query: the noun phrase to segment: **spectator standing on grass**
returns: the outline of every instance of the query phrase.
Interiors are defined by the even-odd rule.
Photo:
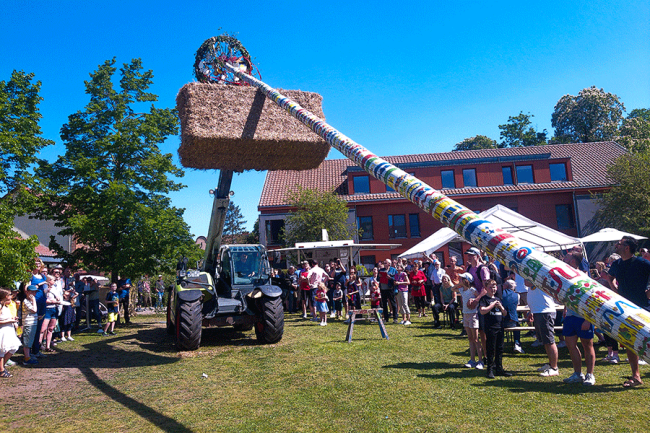
[[[75,322],[75,305],[78,295],[75,290],[73,285],[69,285],[63,294],[63,301],[69,303],[69,305],[63,305],[61,316],[61,323],[60,327],[62,332],[61,341],[74,341],[74,340],[71,334],[73,325]]]
[[[327,324],[328,303],[327,290],[327,286],[321,282],[318,287],[315,297],[316,304],[316,308],[319,314],[320,322],[320,326],[326,326]]]
[[[60,304],[61,300],[58,296],[57,292],[54,288],[54,276],[48,275],[46,282],[48,286],[45,290],[46,300],[46,309],[43,323],[40,329],[39,344],[43,345],[43,340],[45,340],[45,347],[44,352],[54,352],[51,348],[52,338],[52,334],[56,326],[58,314],[57,312],[57,308]]]
[[[350,275],[351,276],[347,279],[346,286],[344,291],[345,301],[345,315],[349,320],[349,311],[356,309],[357,299],[359,296],[359,286],[356,279],[356,275],[352,273],[352,269]]]
[[[17,317],[12,315],[8,307],[11,300],[11,291],[5,288],[0,288],[0,378],[9,378],[13,376],[6,368],[6,363],[20,347],[21,343],[16,334],[17,321]]]
[[[482,348],[478,338],[478,329],[479,325],[477,308],[480,298],[477,298],[478,294],[474,285],[474,277],[468,272],[458,275],[461,283],[460,288],[461,297],[463,305],[463,325],[467,335],[469,343],[470,355],[470,359],[464,366],[468,368],[472,368],[483,369],[484,367],[482,360]]]
[[[486,292],[484,286],[484,282],[490,279],[490,271],[487,265],[484,264],[481,258],[481,253],[479,249],[475,247],[471,247],[466,252],[468,265],[467,270],[474,278],[474,284],[478,294],[477,297],[479,298],[485,295]],[[479,337],[484,356],[486,353],[486,336],[484,326],[484,317],[480,314],[478,315],[479,325]]]
[[[558,359],[558,352],[555,340],[554,326],[556,315],[555,303],[553,299],[541,290],[531,285],[528,292],[528,304],[530,309],[528,315],[528,321],[534,324],[536,334],[538,339],[544,346],[549,362],[538,369],[540,376],[546,377],[559,376]]]
[[[143,282],[142,280],[143,288],[143,302],[142,307],[145,308],[152,308],[151,293],[151,289],[148,275],[145,275]]]
[[[647,304],[648,296],[650,296],[650,261],[634,256],[638,246],[636,240],[630,236],[624,236],[616,245],[616,253],[620,255],[619,259],[613,262],[608,272],[611,287],[621,296],[629,300],[638,306],[643,307]],[[632,388],[643,384],[640,375],[639,367],[640,361],[638,353],[631,349],[626,347],[626,350],[631,370],[632,376],[622,384],[626,388]]]
[[[289,266],[286,277],[287,281],[288,294],[286,300],[287,308],[287,312],[292,313],[296,312],[296,293],[299,289],[298,281],[298,277],[296,274],[296,270],[294,266]]]
[[[336,283],[333,293],[333,303],[336,314],[335,315],[337,319],[340,319],[342,315],[343,304],[344,292],[340,283]]]
[[[397,272],[394,278],[395,284],[397,288],[397,292],[398,307],[399,311],[402,315],[402,320],[401,324],[407,326],[411,324],[410,317],[410,311],[408,303],[409,293],[409,286],[410,282],[408,276],[404,270],[404,266],[398,263],[397,268]]]
[[[316,291],[317,291],[320,283],[326,284],[329,279],[329,277],[323,268],[320,267],[316,261],[312,259],[309,262],[310,270],[309,268],[308,276],[310,291],[310,297],[312,304],[311,309],[312,317],[312,321],[317,321],[320,320],[316,317],[315,300]]]
[[[424,285],[427,279],[424,273],[420,268],[420,264],[419,260],[414,260],[409,277],[411,283],[413,300],[414,300],[415,307],[418,312],[419,317],[426,317],[425,307],[426,293]],[[439,321],[437,325],[439,328]]]
[[[92,323],[91,322],[91,318],[94,316],[98,325],[98,329],[97,333],[103,333],[102,321],[102,317],[99,305],[100,304],[99,295],[99,284],[94,278],[90,277],[85,278],[86,283],[84,286],[84,293],[88,300],[88,311],[86,313],[88,324]]]
[[[308,306],[311,308],[310,290],[308,275],[309,275],[310,266],[308,262],[304,261],[302,264],[302,268],[300,272],[299,279],[301,301],[302,313],[303,313],[302,317],[307,320],[307,315],[306,311]]]
[[[379,266],[378,273],[380,285],[381,299],[381,303],[383,311],[384,321],[388,323],[389,317],[389,311],[388,307],[390,304],[390,311],[393,317],[393,322],[397,324],[397,307],[394,284],[394,277],[397,271],[392,265],[391,259],[387,259],[383,262],[379,262]]]
[[[602,361],[617,365],[620,362],[618,341],[608,335],[605,332],[603,335],[608,353],[606,357]],[[607,276],[607,267],[603,261],[596,262],[595,279],[598,283],[611,290],[611,285],[609,279]]]
[[[519,303],[519,295],[513,290],[517,287],[515,281],[511,279],[506,279],[502,286],[502,290],[501,301],[507,313],[504,319],[505,323],[504,327],[507,328],[517,327],[519,325],[518,318],[517,307]],[[520,343],[521,331],[513,331],[514,351],[523,355],[524,351]]]
[[[512,374],[504,370],[502,362],[503,352],[503,339],[504,335],[503,326],[507,316],[507,312],[500,299],[496,296],[497,290],[497,281],[490,279],[485,282],[486,295],[481,298],[479,302],[479,313],[484,316],[485,324],[487,356],[487,378],[494,378],[497,376],[512,376]]]
[[[38,363],[36,356],[32,356],[31,348],[35,337],[37,333],[38,319],[38,308],[35,297],[35,293],[38,291],[38,287],[33,285],[28,285],[27,287],[23,286],[25,296],[22,305],[22,325],[23,329],[22,338],[24,353],[23,365],[33,365]]]
[[[123,279],[119,279],[117,283],[117,287],[119,291],[119,305],[118,312],[119,310],[123,311],[125,324],[128,325],[130,324],[129,309],[131,282],[130,278],[125,278]],[[120,318],[118,313],[117,321],[119,322]]]
[[[115,335],[114,327],[116,322],[119,315],[120,296],[117,291],[117,283],[112,283],[106,297],[106,303],[108,314],[107,322],[104,328],[103,336],[106,336],[108,334]]]
[[[162,275],[159,275],[158,278],[155,283],[155,288],[157,299],[157,305],[156,305],[159,309],[163,307],[163,298],[165,289],[164,284],[162,277]]]

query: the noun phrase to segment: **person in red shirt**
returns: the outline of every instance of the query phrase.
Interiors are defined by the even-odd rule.
[[[307,305],[312,306],[308,303],[310,303],[310,289],[308,277],[308,273],[310,269],[309,263],[306,261],[302,263],[302,269],[300,273],[299,282],[299,286],[301,294],[301,303],[303,314],[303,318],[307,319]]]
[[[420,268],[420,261],[416,259],[413,263],[412,269],[409,275],[409,279],[411,283],[412,290],[411,293],[413,297],[416,308],[420,317],[426,317],[425,309],[426,305],[425,303],[426,299],[426,292],[424,284],[427,279],[424,273]]]

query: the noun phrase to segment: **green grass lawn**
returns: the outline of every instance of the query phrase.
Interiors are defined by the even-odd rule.
[[[229,328],[204,330],[202,346],[198,351],[178,353],[164,329],[163,316],[138,316],[133,326],[119,329],[117,337],[102,337],[92,333],[75,335],[77,341],[58,344],[59,351],[31,369],[16,366],[10,369],[15,377],[0,381],[3,404],[0,419],[0,432],[20,429],[24,431],[145,432],[306,432],[545,431],[622,431],[641,432],[649,429],[650,366],[642,367],[642,376],[649,386],[625,391],[620,385],[630,373],[628,364],[613,365],[596,363],[596,387],[564,384],[561,380],[572,373],[567,349],[560,350],[560,377],[541,378],[535,370],[547,360],[542,349],[530,349],[531,338],[524,339],[525,355],[513,355],[508,344],[503,365],[515,374],[512,378],[487,379],[484,371],[461,368],[468,358],[466,338],[459,338],[459,331],[432,329],[432,318],[415,318],[412,326],[387,325],[390,341],[381,338],[377,324],[356,324],[352,343],[344,342],[347,326],[334,320],[326,328],[289,314],[282,342],[269,346],[257,345],[253,331],[238,333]],[[597,354],[599,360],[606,354],[602,347]]]

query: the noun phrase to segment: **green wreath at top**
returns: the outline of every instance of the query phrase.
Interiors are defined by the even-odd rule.
[[[195,54],[194,75],[199,82],[238,85],[247,85],[249,84],[241,80],[235,75],[224,67],[224,63],[228,62],[232,64],[237,63],[244,68],[242,71],[250,75],[254,75],[261,79],[259,72],[254,66],[246,49],[239,40],[232,36],[226,34],[218,36],[205,40]]]

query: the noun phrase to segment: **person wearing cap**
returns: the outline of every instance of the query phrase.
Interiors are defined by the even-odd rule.
[[[22,337],[24,353],[23,365],[33,365],[38,364],[36,356],[31,356],[31,347],[35,338],[38,324],[38,309],[35,297],[35,293],[40,289],[34,285],[29,285],[24,288],[24,295],[25,297],[22,303],[22,322],[23,330]]]
[[[466,272],[458,275],[461,283],[460,290],[463,307],[463,325],[468,337],[470,353],[470,359],[464,366],[468,368],[474,368],[482,370],[484,367],[482,360],[482,348],[479,342],[478,333],[479,322],[478,321],[478,308],[479,299],[476,298],[478,294],[474,285],[474,278],[470,273]],[[478,356],[478,362],[475,360]]]

